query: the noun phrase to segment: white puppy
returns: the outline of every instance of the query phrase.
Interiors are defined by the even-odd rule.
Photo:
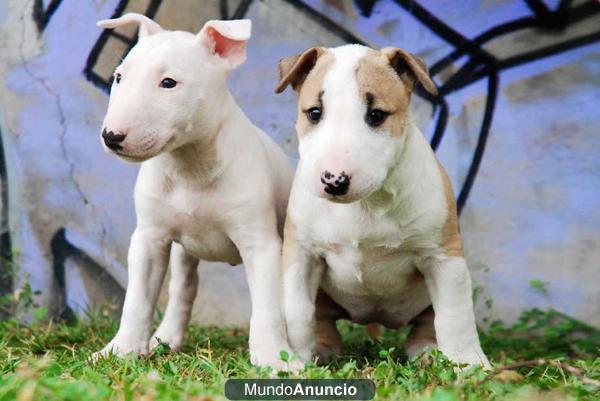
[[[118,355],[129,353],[145,354],[161,340],[176,349],[181,346],[197,288],[197,266],[199,260],[228,262],[233,265],[243,262],[246,267],[252,305],[249,345],[252,363],[284,369],[288,366],[280,360],[280,350],[288,350],[281,301],[281,232],[292,176],[288,160],[280,148],[264,133],[252,124],[237,105],[227,86],[228,74],[246,60],[246,42],[250,36],[251,24],[249,20],[227,21],[209,21],[197,35],[185,32],[164,30],[155,22],[142,15],[128,14],[120,18],[98,22],[101,27],[114,28],[127,24],[139,24],[139,42],[116,69],[108,108],[101,137],[106,149],[125,160],[142,162],[134,193],[137,219],[137,226],[132,236],[128,256],[128,283],[120,327],[115,337],[96,357],[112,351]],[[151,335],[154,309],[168,264],[171,270],[168,305],[163,320],[155,333]]]
[[[290,198],[285,230],[283,251],[285,310],[290,345],[304,359],[309,359],[315,350],[325,361],[342,346],[335,322],[342,317],[362,324],[377,323],[394,328],[410,323],[415,324],[406,345],[409,356],[417,355],[426,347],[437,347],[455,362],[490,365],[480,346],[474,318],[470,277],[464,257],[451,184],[427,141],[410,119],[408,108],[415,85],[420,82],[429,93],[438,93],[421,60],[400,49],[387,47],[379,52],[356,44],[331,49],[312,48],[299,55],[281,60],[278,93],[291,84],[299,94],[297,124],[300,159]]]

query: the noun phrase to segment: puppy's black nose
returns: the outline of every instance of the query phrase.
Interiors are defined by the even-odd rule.
[[[126,135],[118,132],[108,131],[104,128],[101,135],[105,144],[109,149],[114,150],[121,150],[123,146],[119,145],[125,139]]]
[[[334,196],[338,196],[345,195],[348,191],[350,184],[350,177],[344,171],[339,174],[334,174],[328,171],[324,171],[321,176],[321,181],[325,186],[324,190],[325,192]]]

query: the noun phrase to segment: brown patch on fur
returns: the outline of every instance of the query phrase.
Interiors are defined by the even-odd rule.
[[[380,324],[374,323],[370,323],[366,325],[366,332],[369,338],[373,340],[379,340],[382,336],[382,327]]]
[[[282,59],[279,63],[279,74],[280,80],[275,90],[276,93],[281,93],[288,85],[292,85],[293,89],[298,92],[299,96],[298,105],[298,114],[296,127],[299,138],[313,127],[304,114],[309,108],[318,106],[321,107],[322,85],[324,77],[329,70],[335,59],[334,55],[321,47],[312,47],[301,54]]]
[[[275,90],[276,93],[281,93],[288,85],[292,85],[293,89],[298,91],[306,78],[316,64],[321,55],[325,53],[325,49],[321,47],[314,47],[308,49],[301,54],[296,55],[281,59],[278,64],[279,76],[280,80]]]
[[[337,328],[335,320],[327,319],[316,319],[316,325],[315,338],[317,354],[320,362],[325,364],[329,362],[332,356],[340,353],[343,348],[343,342],[340,334]]]
[[[321,289],[319,289],[317,295],[315,306],[316,306],[316,325],[315,338],[317,346],[317,352],[320,362],[327,363],[332,355],[339,353],[343,347],[342,339],[337,329],[336,322],[339,319],[347,319],[349,316],[348,312],[339,305]]]
[[[426,64],[422,59],[411,54],[402,49],[389,47],[381,50],[381,53],[387,57],[391,66],[396,72],[400,79],[404,81],[412,92],[418,81],[422,84],[426,91],[435,96],[438,94],[437,87],[430,78]]]
[[[324,77],[331,68],[335,61],[335,57],[331,52],[326,52],[320,56],[314,67],[306,77],[298,92],[299,92],[296,128],[299,137],[301,137],[310,131],[314,126],[305,115],[305,111],[313,107],[322,107],[320,98],[322,94]],[[324,113],[328,112],[324,109]]]
[[[456,202],[451,183],[446,171],[436,158],[437,165],[443,180],[444,191],[447,207],[447,216],[446,221],[442,229],[442,245],[447,256],[460,257],[464,256],[464,252],[462,238],[460,234],[460,229],[458,221]]]
[[[381,126],[376,129],[386,130],[390,132],[392,136],[401,136],[405,130],[406,116],[410,102],[412,88],[405,82],[399,78],[397,73],[391,66],[389,58],[381,52],[373,50],[369,50],[367,54],[359,60],[356,75],[360,98],[367,103],[367,97],[372,95],[373,103],[370,105],[371,109],[380,109],[390,114]]]

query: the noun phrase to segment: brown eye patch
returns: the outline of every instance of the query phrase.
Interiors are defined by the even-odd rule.
[[[323,113],[323,105],[322,98],[324,91],[320,91],[319,94],[317,105],[311,107],[306,110],[304,110],[304,112],[308,120],[313,124],[318,124],[322,117]]]
[[[299,90],[298,107],[298,114],[296,127],[299,137],[303,136],[313,129],[323,117],[327,111],[323,107],[322,101],[323,91],[323,81],[325,76],[329,71],[334,63],[336,57],[331,53],[325,52],[318,60],[314,67],[307,76]],[[308,111],[314,108],[320,108],[319,120],[313,121],[308,114]],[[311,115],[316,118],[319,112],[312,110]]]
[[[365,123],[373,128],[385,126],[392,136],[400,136],[404,133],[406,117],[410,100],[410,89],[402,81],[390,65],[389,60],[379,51],[372,50],[359,60],[356,71],[356,76],[359,94],[366,101]]]
[[[383,110],[374,106],[375,98],[373,94],[369,92],[366,93],[367,108],[365,117],[365,121],[370,127],[374,128],[378,127],[384,123],[387,118],[391,113]]]

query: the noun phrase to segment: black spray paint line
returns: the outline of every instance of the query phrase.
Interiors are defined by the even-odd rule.
[[[44,7],[43,0],[35,0],[33,7],[33,19],[36,24],[39,33],[42,33],[44,31],[53,15],[55,13],[62,2],[62,0],[52,0],[46,9]]]
[[[14,260],[13,255],[9,216],[9,197],[8,174],[6,156],[2,131],[0,130],[0,196],[1,202],[0,233],[0,296],[10,293],[13,289],[13,266]]]

